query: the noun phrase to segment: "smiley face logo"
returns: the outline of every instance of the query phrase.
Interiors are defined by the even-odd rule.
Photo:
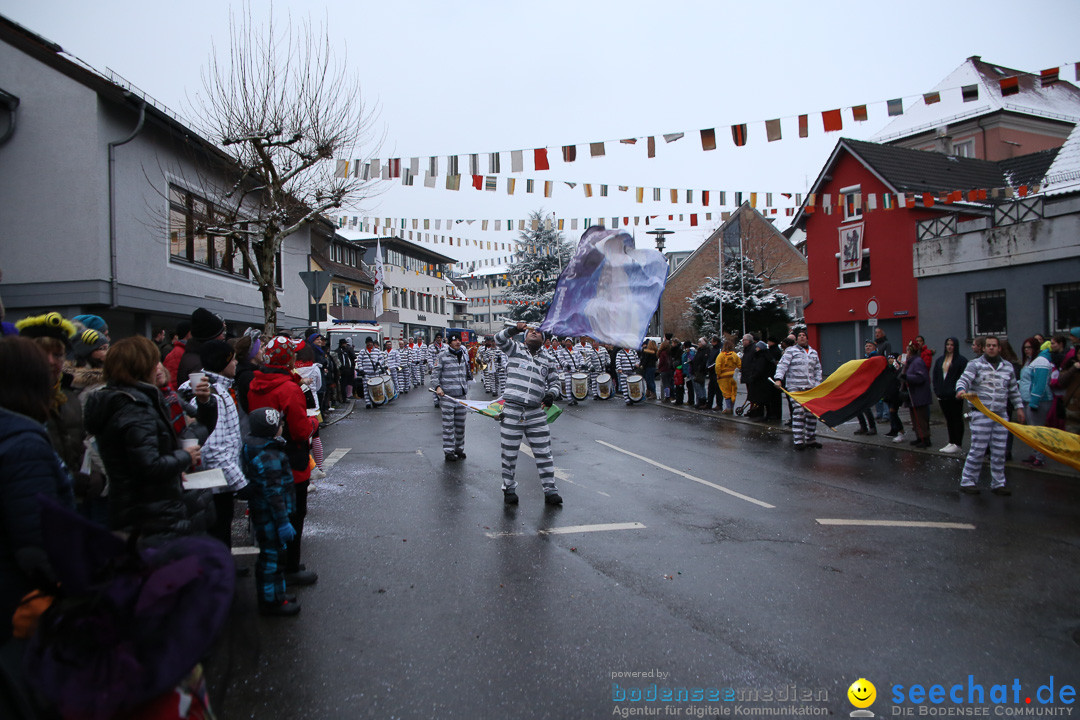
[[[852,705],[857,708],[866,708],[873,704],[876,698],[876,688],[872,683],[864,678],[860,678],[851,685],[848,690],[848,698]]]

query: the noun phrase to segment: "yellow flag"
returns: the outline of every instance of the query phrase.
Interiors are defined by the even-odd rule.
[[[1054,428],[1039,426],[1030,426],[1007,421],[987,409],[975,394],[966,394],[965,398],[978,410],[993,420],[1003,425],[1014,435],[1033,448],[1051,458],[1080,471],[1080,435]]]

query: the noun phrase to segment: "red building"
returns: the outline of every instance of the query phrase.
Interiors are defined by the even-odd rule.
[[[873,337],[875,325],[883,328],[895,353],[919,333],[919,307],[912,252],[924,220],[962,221],[992,215],[992,196],[981,202],[946,202],[941,194],[962,190],[999,188],[1040,181],[1056,154],[1056,149],[996,162],[850,140],[840,139],[793,223],[805,230],[810,295],[804,310],[812,345],[818,349],[827,372],[846,361],[861,356],[863,341]]]

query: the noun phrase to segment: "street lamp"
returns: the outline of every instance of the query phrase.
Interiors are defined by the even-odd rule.
[[[662,228],[658,228],[645,232],[655,236],[656,249],[663,255],[665,244],[665,239],[667,235],[674,234],[674,231],[669,231]],[[662,294],[657,309],[657,335],[662,338],[664,337],[663,324]],[[666,267],[665,274],[665,284],[670,268],[665,258]]]

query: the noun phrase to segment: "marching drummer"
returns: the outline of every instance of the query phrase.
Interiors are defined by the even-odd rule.
[[[365,403],[365,408],[371,409],[373,405],[368,381],[375,378],[385,363],[385,358],[381,350],[375,347],[374,340],[370,335],[365,339],[365,348],[357,353],[357,358],[355,368],[358,376],[363,387]]]
[[[563,396],[568,399],[568,405],[578,405],[577,400],[573,397],[571,384],[573,372],[577,372],[582,362],[574,347],[572,338],[567,337],[555,350],[554,355],[559,366],[563,385]]]
[[[636,352],[629,348],[621,348],[616,355],[616,370],[618,377],[620,394],[624,397],[625,404],[630,405],[632,401],[630,395],[628,383],[629,376],[635,374],[639,365],[639,360]]]
[[[485,389],[489,394],[498,395],[499,384],[498,383],[498,376],[501,352],[495,347],[495,341],[493,336],[488,336],[485,341],[485,348],[479,353],[480,361],[483,366],[483,384]]]
[[[576,347],[576,351],[582,360],[582,367],[588,374],[589,391],[595,399],[599,399],[597,384],[597,377],[600,371],[599,362],[599,357],[596,351],[590,343],[588,336],[583,336],[579,338],[579,343]]]

